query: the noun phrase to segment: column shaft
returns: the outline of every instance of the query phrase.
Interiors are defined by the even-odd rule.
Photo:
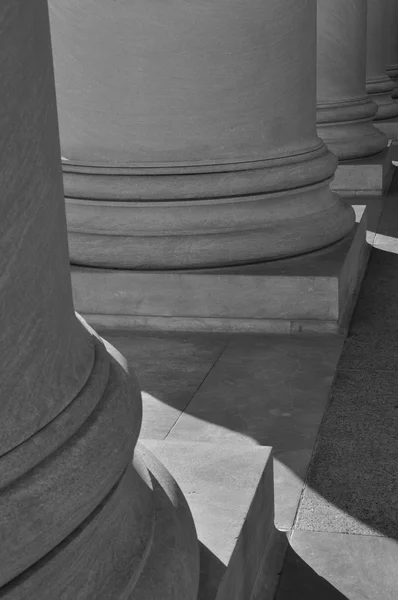
[[[141,422],[142,406],[139,388],[133,376],[129,376],[124,359],[74,314],[70,283],[67,239],[47,0],[3,0],[0,4],[0,90],[2,117],[0,121],[0,150],[2,165],[0,176],[0,266],[1,274],[0,399],[0,597],[4,600],[76,600],[117,600],[128,597],[137,600],[196,600],[198,584],[198,557],[195,531],[187,504],[169,474],[156,461],[148,467],[135,449]]]
[[[386,55],[387,73],[393,82],[394,88],[391,96],[397,101],[398,99],[398,4],[396,0],[389,0],[389,5],[388,22],[389,26],[388,33],[386,37],[386,44],[387,46]]]
[[[386,38],[388,34],[389,0],[368,0],[367,37],[367,91],[378,107],[375,120],[380,120],[390,118],[394,118],[397,114],[397,106],[392,97],[394,86],[386,71]]]
[[[148,269],[204,267],[255,262],[303,253],[327,245],[345,236],[353,224],[353,210],[330,191],[329,186],[337,161],[316,135],[316,0],[220,0],[215,3],[195,3],[183,0],[164,3],[141,1],[119,3],[97,0],[95,7],[83,0],[50,0],[51,18],[71,261],[83,265]]]
[[[381,151],[387,146],[387,138],[373,125],[373,119],[377,111],[377,106],[366,92],[366,45],[367,5],[366,0],[318,0],[317,5],[317,114],[318,134],[340,160],[366,157]]]

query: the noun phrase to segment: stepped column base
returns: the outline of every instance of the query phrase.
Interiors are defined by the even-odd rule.
[[[383,195],[388,192],[395,170],[393,162],[394,152],[390,145],[382,152],[362,159],[346,160],[340,162],[335,174],[331,187],[344,196],[361,195]],[[379,122],[380,126],[389,121]]]
[[[368,256],[369,247],[366,241],[366,217],[359,211],[357,225],[346,238],[324,249],[298,257],[251,265],[200,270],[146,271],[116,269],[112,270],[72,267],[72,281],[75,305],[94,327],[104,329],[130,328],[140,330],[255,332],[285,333],[318,332],[339,332],[347,327],[345,315],[349,314],[355,299],[355,291],[361,281]]]
[[[343,202],[329,187],[337,161],[321,142],[315,149],[302,155],[238,165],[204,169],[182,168],[174,173],[172,169],[142,169],[125,169],[111,174],[105,170],[63,165],[71,264],[107,268],[148,269],[200,268],[252,263],[305,253],[332,243],[344,237],[353,226],[354,216],[351,207]]]
[[[396,65],[388,65],[386,69],[388,75],[392,81],[393,85],[392,98],[396,101],[394,102],[398,102],[398,64],[394,64]]]
[[[215,3],[194,3],[181,0],[171,3],[98,1],[94,20],[90,3],[74,0],[49,0],[71,263],[93,267],[143,270],[208,268],[265,261],[306,253],[342,239],[354,225],[354,213],[328,187],[338,163],[316,134],[315,62],[316,58],[316,2],[289,0],[219,0]]]
[[[323,140],[327,146],[337,157],[341,161],[366,158],[378,154],[387,148],[388,138],[375,125],[373,121],[378,108],[370,97],[362,97],[355,102],[325,105],[318,103],[317,110],[317,128],[318,134]],[[332,186],[332,189],[339,189],[338,187]]]
[[[89,330],[96,340],[96,358],[92,373],[81,393],[59,417],[0,461],[0,468],[8,474],[7,492],[0,492],[0,510],[3,515],[13,506],[21,506],[18,511],[13,510],[17,523],[7,520],[10,530],[0,573],[2,584],[1,595],[4,600],[23,600],[34,597],[43,600],[88,598],[121,600],[132,597],[136,600],[197,599],[199,572],[199,549],[192,517],[183,495],[168,471],[156,460],[144,461],[136,449],[134,462],[130,462],[141,421],[141,401],[139,389],[134,379],[125,372],[124,358],[106,341],[106,348],[93,331]],[[41,498],[41,507],[34,524],[22,509],[29,504],[33,506],[38,492]],[[22,530],[30,541],[23,548],[17,545],[25,540]],[[18,534],[13,541],[11,529]],[[52,523],[50,530],[44,523]]]
[[[392,97],[394,89],[394,85],[387,73],[386,68],[386,45],[385,36],[390,32],[390,11],[389,0],[368,0],[367,9],[367,52],[366,89],[371,98],[377,105],[378,109],[375,118],[375,122],[382,120],[395,118],[398,114],[398,105]]]
[[[398,105],[392,97],[392,95],[394,88],[392,81],[388,76],[381,76],[378,78],[367,78],[366,85],[367,92],[373,101],[377,106],[377,112],[374,118],[375,123],[382,120],[395,118],[398,113]]]
[[[366,72],[366,57],[365,53],[366,41],[367,13],[366,0],[317,0],[317,133],[340,161],[365,158],[383,151],[387,145],[387,138],[372,124],[378,108],[367,94],[365,86]]]

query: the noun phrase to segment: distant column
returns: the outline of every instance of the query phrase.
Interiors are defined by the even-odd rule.
[[[195,530],[187,504],[171,476],[156,460],[148,467],[135,449],[141,423],[142,405],[137,381],[127,374],[124,358],[106,344],[74,313],[72,299],[48,13],[47,0],[2,0],[0,4],[0,92],[2,117],[0,121],[0,323],[0,597],[4,600],[115,600],[128,597],[137,600],[197,600],[199,564]]]
[[[386,37],[388,36],[389,26],[388,22],[389,16],[389,0],[368,0],[367,37],[367,91],[378,107],[375,120],[381,120],[395,117],[397,114],[397,105],[392,96],[394,85],[387,73],[386,68]]]
[[[393,82],[394,88],[391,96],[397,101],[398,99],[398,4],[397,0],[389,0],[389,19],[388,17],[389,27],[387,41],[386,59],[387,67],[387,73]]]
[[[316,135],[316,0],[218,0],[214,3],[177,0],[170,2],[121,2],[74,0],[49,0],[51,20],[71,260],[75,264],[137,269],[162,269],[218,266],[255,262],[300,254],[326,246],[344,237],[354,224],[353,210],[328,188],[338,162]]]
[[[318,10],[317,15],[318,24],[317,31],[317,119],[319,135],[340,160],[362,158],[382,151],[387,145],[387,137],[374,126],[373,119],[377,111],[377,106],[366,92],[366,46],[367,4],[366,0],[318,0],[317,5]]]

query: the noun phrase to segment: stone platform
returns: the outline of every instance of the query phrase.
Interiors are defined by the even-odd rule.
[[[345,196],[357,196],[369,194],[374,195],[378,194],[383,195],[387,193],[391,183],[395,168],[393,164],[393,153],[390,145],[383,152],[363,159],[346,160],[340,162],[336,171],[334,179],[331,185],[332,189]]]
[[[269,447],[240,447],[232,443],[222,444],[194,442],[189,441],[145,440],[144,445],[154,453],[176,477],[192,512],[200,544],[201,564],[198,600],[273,600],[280,570],[287,545],[287,538],[274,527],[274,505],[272,451]]]
[[[366,241],[366,212],[363,206],[356,206],[357,223],[352,233],[343,240],[322,250],[295,258],[239,267],[198,271],[155,271],[147,272],[85,268],[72,266],[72,280],[75,308],[95,328],[129,328],[137,330],[247,332],[293,333],[312,332],[344,332],[355,301],[355,293],[362,279],[369,255],[369,247]]]
[[[392,119],[387,119],[379,121],[374,121],[374,125],[391,140],[395,141],[398,140],[398,118],[394,118]]]

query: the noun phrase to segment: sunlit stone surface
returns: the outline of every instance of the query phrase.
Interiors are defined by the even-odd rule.
[[[254,262],[304,253],[344,238],[354,223],[353,210],[330,191],[329,184],[338,162],[316,135],[316,4],[314,0],[220,0],[210,3],[175,0],[172,4],[146,1],[121,2],[74,0],[49,0],[51,20],[71,260],[75,264],[138,269],[155,269],[217,266]]]

